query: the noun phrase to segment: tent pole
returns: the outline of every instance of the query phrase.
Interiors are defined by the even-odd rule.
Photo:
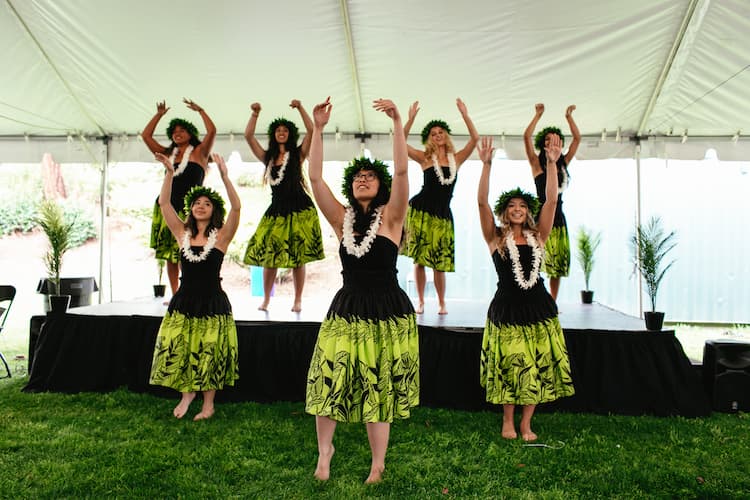
[[[641,226],[642,205],[641,190],[641,165],[640,161],[641,153],[641,146],[640,137],[637,137],[635,149],[636,171],[636,228]],[[638,305],[639,317],[643,319],[643,289],[642,276],[639,269],[638,272]]]
[[[104,288],[104,246],[106,226],[107,200],[108,176],[108,166],[109,148],[111,137],[106,135],[101,137],[103,144],[103,154],[101,175],[100,196],[100,222],[99,255],[99,303],[101,305]],[[111,288],[111,283],[108,284]]]

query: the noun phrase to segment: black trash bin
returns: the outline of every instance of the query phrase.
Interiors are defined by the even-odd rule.
[[[91,305],[92,301],[92,294],[99,290],[94,277],[85,277],[81,278],[61,278],[60,287],[60,295],[70,295],[71,297],[69,308]],[[37,292],[46,295],[54,294],[54,287],[49,279],[41,279],[38,284]],[[45,296],[44,305],[45,312],[49,312],[49,303]]]

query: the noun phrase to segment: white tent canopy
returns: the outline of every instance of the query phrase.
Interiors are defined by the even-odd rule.
[[[147,148],[134,139],[154,113],[156,101],[165,100],[172,109],[158,128],[162,134],[170,117],[187,117],[203,130],[199,117],[181,103],[182,96],[193,99],[207,110],[220,132],[218,148],[235,146],[248,156],[242,137],[251,101],[263,104],[258,132],[280,114],[302,123],[288,104],[295,97],[309,109],[330,94],[334,106],[326,159],[348,159],[359,152],[360,140],[354,134],[373,134],[365,143],[377,156],[390,157],[390,120],[369,105],[377,97],[393,98],[405,117],[410,103],[419,99],[421,109],[413,131],[416,135],[430,118],[445,118],[456,135],[467,134],[454,100],[462,97],[480,133],[500,136],[509,158],[524,157],[520,137],[532,116],[535,102],[544,102],[547,110],[539,126],[557,124],[567,133],[563,110],[576,103],[575,118],[585,138],[577,158],[632,157],[636,142],[642,143],[642,157],[703,158],[706,148],[715,148],[721,160],[750,159],[750,141],[741,135],[750,132],[750,3],[746,0],[632,0],[628,2],[491,0],[470,2],[289,0],[281,3],[240,0],[197,1],[109,0],[4,0],[0,6],[0,39],[4,69],[0,102],[0,162],[39,161],[41,150],[54,152],[61,161],[148,160]],[[104,151],[102,137],[112,138]]]

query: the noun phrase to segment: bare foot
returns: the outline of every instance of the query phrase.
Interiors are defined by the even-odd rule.
[[[301,302],[294,302],[294,304],[291,310],[293,312],[301,312]]]
[[[522,432],[522,438],[523,440],[528,442],[532,441],[536,441],[538,437],[535,433],[530,430],[527,432]]]
[[[195,397],[195,392],[192,392],[183,394],[180,403],[173,409],[173,414],[176,418],[181,419],[185,415],[188,410],[191,403]]]
[[[506,439],[517,439],[517,434],[515,430],[513,422],[507,423],[504,420],[501,432],[501,436]]]
[[[382,481],[382,476],[384,471],[384,467],[372,468],[368,477],[365,482],[365,484],[376,484]]]
[[[335,452],[335,449],[332,445],[329,452],[319,452],[319,456],[318,461],[314,475],[315,478],[321,481],[325,481],[329,479],[330,475],[330,464],[333,456]]]
[[[214,408],[204,408],[206,407],[202,408],[201,412],[196,415],[195,416],[193,420],[195,421],[206,420],[211,418],[214,414]]]
[[[416,314],[423,314],[424,310],[424,303],[419,303],[417,307],[415,309]]]
[[[446,305],[441,305],[439,308],[438,314],[440,315],[444,315],[449,313],[448,312],[445,306]]]
[[[265,311],[269,310],[268,309],[269,302],[268,300],[264,300],[258,308],[258,310]]]

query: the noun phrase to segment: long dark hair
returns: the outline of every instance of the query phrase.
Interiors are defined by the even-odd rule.
[[[207,237],[212,229],[219,229],[223,227],[224,223],[223,217],[221,212],[211,198],[206,196],[206,197],[210,202],[212,206],[212,215],[204,231],[204,235]],[[187,218],[184,224],[185,229],[189,229],[192,235],[197,235],[198,231],[197,222],[193,216],[192,209],[188,213]],[[193,204],[200,198],[200,196],[193,201]]]
[[[274,166],[280,152],[280,145],[276,139],[275,134],[277,127],[284,125],[289,131],[285,148],[289,153],[289,158],[285,178],[289,178],[292,182],[298,182],[307,192],[308,186],[302,173],[301,162],[302,164],[301,151],[297,144],[299,138],[297,129],[294,123],[284,119],[280,118],[273,121],[268,129],[269,142],[264,159],[264,164],[267,169],[270,162]]]

